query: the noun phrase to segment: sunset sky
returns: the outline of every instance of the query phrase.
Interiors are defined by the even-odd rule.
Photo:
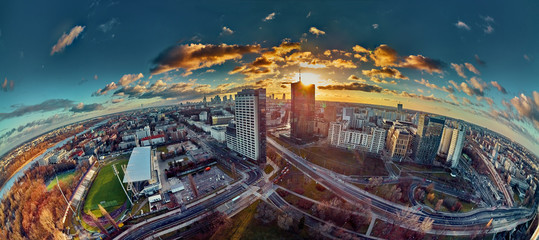
[[[290,94],[289,82],[297,81],[300,65],[303,81],[317,84],[316,100],[344,101],[394,106],[400,101],[406,109],[420,110],[462,119],[497,131],[518,142],[539,155],[539,30],[539,1],[529,1],[523,4],[470,1],[437,2],[427,1],[326,1],[284,1],[277,3],[266,1],[197,1],[190,3],[182,1],[0,1],[0,76],[2,87],[0,94],[0,155],[17,144],[52,128],[90,117],[147,106],[168,105],[185,101],[200,100],[204,95],[231,94],[243,88],[266,87],[268,93]]]

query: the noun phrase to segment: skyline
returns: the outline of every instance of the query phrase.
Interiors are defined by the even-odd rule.
[[[0,75],[2,90],[0,94],[0,155],[12,148],[7,143],[22,142],[47,130],[75,121],[110,113],[150,106],[168,105],[218,94],[232,94],[244,88],[265,87],[269,94],[291,93],[289,83],[296,81],[298,69],[302,67],[302,79],[307,83],[316,83],[316,100],[354,102],[390,106],[402,102],[406,109],[421,110],[464,120],[501,133],[539,155],[539,108],[537,48],[538,32],[532,27],[522,27],[539,20],[532,12],[539,3],[529,3],[529,7],[487,5],[477,1],[467,8],[460,8],[458,4],[446,5],[423,3],[424,10],[409,4],[395,2],[389,10],[386,4],[362,2],[353,7],[337,3],[297,3],[298,8],[288,9],[286,3],[268,4],[230,4],[216,2],[203,8],[193,3],[160,5],[158,14],[150,12],[141,16],[141,11],[159,7],[149,2],[134,3],[90,1],[80,5],[66,1],[55,9],[36,1],[31,9],[17,2],[2,2],[0,8]],[[447,12],[443,16],[436,13],[440,8]],[[39,11],[49,9],[45,15]]]

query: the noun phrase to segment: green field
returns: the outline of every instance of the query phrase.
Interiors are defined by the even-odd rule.
[[[68,185],[72,183],[74,178],[75,172],[74,170],[70,171],[67,171],[57,175],[59,181]],[[47,191],[49,191],[53,188],[57,186],[57,180],[58,179],[54,178],[49,183],[47,186]]]
[[[84,212],[91,210],[96,216],[100,217],[102,215],[98,208],[98,204],[101,204],[109,212],[113,211],[121,206],[127,199],[123,190],[117,178],[114,174],[113,165],[115,164],[120,173],[120,179],[123,180],[123,172],[120,166],[128,164],[128,159],[124,156],[118,157],[118,158],[118,159],[108,163],[102,167],[90,188],[84,203]]]

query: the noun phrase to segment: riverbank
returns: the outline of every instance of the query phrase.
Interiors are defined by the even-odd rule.
[[[47,151],[48,148],[47,148],[43,150],[42,151],[35,155],[18,168],[17,170],[12,173],[2,185],[0,188],[1,191],[6,185],[9,181],[10,180],[20,171],[27,165],[31,163],[33,161],[38,157],[40,156]]]

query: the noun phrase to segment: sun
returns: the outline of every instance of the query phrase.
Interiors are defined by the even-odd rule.
[[[324,86],[329,84],[330,83],[328,80],[324,79],[323,80],[319,74],[312,73],[306,72],[308,73],[301,73],[301,79],[302,83],[307,84],[305,85],[314,84],[317,86]],[[296,80],[299,79],[299,73],[295,73],[294,75],[294,79]]]

